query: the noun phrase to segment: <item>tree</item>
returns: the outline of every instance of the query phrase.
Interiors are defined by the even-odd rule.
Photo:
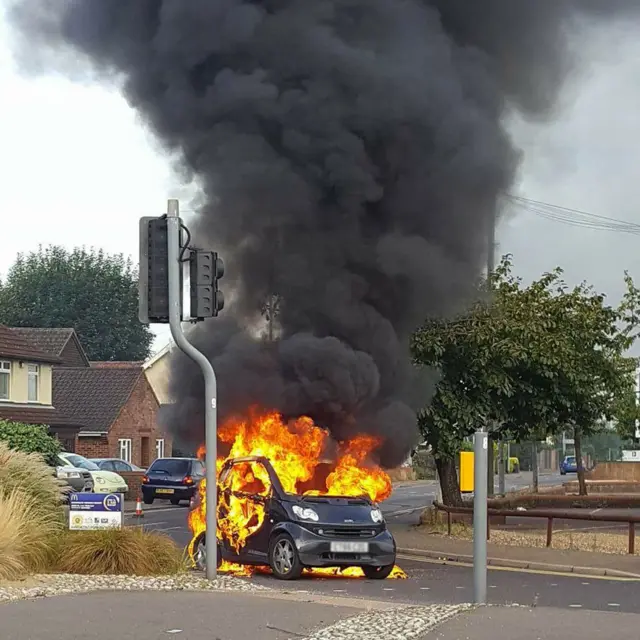
[[[56,464],[55,459],[61,448],[59,441],[54,437],[50,435],[46,426],[25,424],[11,421],[0,420],[0,441],[4,441],[10,449],[14,449],[26,453],[37,453],[43,456],[46,461],[50,464]]]
[[[557,269],[525,287],[511,272],[511,259],[507,255],[492,275],[492,296],[478,299],[465,314],[451,320],[429,318],[414,335],[411,346],[415,363],[421,367],[435,367],[441,374],[432,403],[419,414],[419,425],[423,436],[433,449],[445,502],[458,505],[461,501],[453,459],[462,441],[481,425],[495,424],[497,433],[519,441],[530,439],[540,440],[562,428],[578,429],[578,434],[592,430],[603,417],[615,416],[620,398],[629,391],[636,360],[625,355],[635,338],[640,297],[630,278],[626,276],[627,294],[618,309],[604,305],[604,298],[585,284],[569,289],[563,281],[561,269]]]
[[[104,252],[77,248],[71,251],[59,246],[51,246],[25,255],[19,254],[0,289],[0,323],[13,327],[74,328],[90,360],[143,360],[148,356],[153,337],[152,332],[138,321],[138,301],[137,274],[130,261],[119,255],[109,255]]]

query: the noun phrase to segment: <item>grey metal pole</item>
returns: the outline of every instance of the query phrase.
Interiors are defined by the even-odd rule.
[[[205,436],[206,458],[206,526],[207,534],[206,579],[213,580],[217,575],[217,547],[216,542],[217,486],[216,469],[217,447],[217,382],[214,370],[207,357],[190,344],[182,330],[181,306],[182,292],[180,285],[180,275],[182,267],[180,260],[180,233],[179,200],[170,199],[167,206],[168,240],[169,317],[171,333],[176,345],[201,367],[205,384]]]
[[[487,585],[487,491],[488,435],[486,431],[477,431],[474,435],[474,493],[473,526],[474,581],[474,603],[479,604],[486,604]]]

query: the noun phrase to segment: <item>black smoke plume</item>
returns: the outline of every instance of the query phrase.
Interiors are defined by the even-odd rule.
[[[85,58],[104,78],[121,83],[125,96],[169,152],[178,153],[181,168],[202,186],[197,218],[190,223],[199,247],[219,249],[227,263],[226,290],[234,299],[221,316],[194,330],[195,343],[212,359],[218,375],[221,418],[255,404],[281,410],[285,416],[310,415],[339,439],[361,431],[383,435],[381,463],[397,465],[417,441],[415,409],[427,402],[433,381],[415,380],[407,349],[409,334],[428,315],[450,314],[466,302],[486,257],[488,231],[495,223],[500,193],[512,186],[520,157],[502,123],[509,108],[537,118],[550,115],[572,63],[566,34],[582,7],[594,17],[610,16],[635,3],[582,0],[102,0],[22,0],[12,11],[21,61],[70,71],[75,58]],[[179,441],[197,443],[203,440],[203,384],[198,369],[181,356],[172,358],[171,387],[177,401],[167,422]],[[254,335],[264,303],[274,293],[280,302],[278,339],[270,343]]]

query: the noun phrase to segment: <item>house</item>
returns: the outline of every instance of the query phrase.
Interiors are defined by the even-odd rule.
[[[92,362],[90,367],[54,367],[53,372],[53,397],[63,412],[83,424],[83,428],[78,434],[75,451],[89,458],[110,457],[119,457],[146,469],[157,457],[171,456],[172,450],[172,439],[160,431],[157,421],[160,404],[143,370],[141,362]]]
[[[58,437],[65,447],[73,447],[78,433],[84,425],[82,421],[63,412],[53,403],[52,382],[52,369],[62,362],[57,355],[41,349],[19,331],[0,325],[0,419],[38,425],[43,424],[49,426],[50,432]]]
[[[174,342],[170,341],[166,346],[144,362],[143,368],[148,379],[155,393],[162,405],[170,404],[174,401],[171,397],[169,391],[169,366],[171,353],[176,347]]]
[[[141,362],[90,362],[74,329],[70,328],[13,328],[14,333],[49,355],[54,361],[51,366],[52,395],[56,408],[81,425],[73,441],[66,441],[64,445],[66,449],[88,457],[119,457],[145,468],[157,457],[172,455],[172,440],[160,431],[157,420],[160,403],[147,378]]]
[[[74,329],[70,328],[31,328],[15,327],[12,331],[42,351],[57,357],[56,367],[89,367],[90,363]]]

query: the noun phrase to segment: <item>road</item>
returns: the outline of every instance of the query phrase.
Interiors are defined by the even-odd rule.
[[[489,599],[491,604],[518,604],[528,606],[550,606],[563,608],[636,612],[640,598],[640,581],[632,581],[490,568],[489,573]],[[472,601],[472,570],[470,566],[450,564],[446,565],[417,558],[402,557],[397,560],[409,576],[407,580],[370,581],[344,578],[307,578],[293,584],[279,582],[268,576],[258,576],[251,578],[272,587],[288,590],[305,591],[333,596],[345,596],[413,603],[461,603]],[[382,505],[388,520],[410,522],[422,508],[434,499],[436,488],[435,483],[421,482],[396,487],[392,497]],[[145,512],[144,525],[146,529],[164,532],[172,537],[178,544],[186,546],[191,538],[186,525],[187,507],[169,507],[159,509],[149,509]],[[526,485],[526,474],[511,479]],[[137,522],[134,518],[127,517],[127,523]]]
[[[422,481],[414,483],[402,484],[396,487],[391,497],[381,505],[387,519],[391,522],[399,524],[417,524],[422,510],[427,506],[431,505],[437,494],[439,484],[435,481]],[[507,491],[522,489],[532,485],[532,472],[523,472],[518,474],[509,474],[504,478]],[[539,475],[539,486],[551,486],[561,484],[565,478],[558,473]],[[498,492],[498,480],[496,475],[495,488]]]
[[[443,564],[410,557],[401,557],[397,561],[408,574],[408,580],[371,581],[345,578],[305,578],[295,583],[282,583],[268,576],[255,576],[251,579],[271,587],[326,595],[388,600],[409,603],[463,603],[472,601],[472,567],[459,564]],[[640,581],[633,581],[518,571],[507,569],[489,568],[489,600],[491,604],[518,604],[528,606],[549,606],[562,608],[637,612],[640,599]],[[190,536],[185,524],[187,508],[170,507],[165,510],[146,510],[145,529],[165,532],[182,545],[188,544]],[[399,499],[405,498],[402,491]]]

